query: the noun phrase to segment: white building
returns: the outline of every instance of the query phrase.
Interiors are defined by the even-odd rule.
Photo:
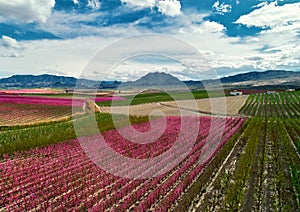
[[[230,95],[235,96],[239,96],[243,94],[242,91],[238,91],[234,90],[236,91],[232,91],[231,90]]]
[[[295,89],[287,89],[287,91],[291,92],[295,91]]]

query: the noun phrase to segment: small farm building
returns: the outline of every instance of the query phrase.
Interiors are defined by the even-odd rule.
[[[231,90],[230,95],[235,96],[239,96],[243,94],[242,91],[232,91]]]

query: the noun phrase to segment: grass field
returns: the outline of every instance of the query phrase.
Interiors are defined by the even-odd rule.
[[[170,92],[169,94],[164,92],[160,93],[156,93],[148,94],[141,93],[135,96],[126,96],[126,100],[120,101],[116,101],[112,104],[115,106],[134,105],[135,105],[151,103],[156,102],[162,102],[178,100],[185,100],[190,99],[191,95],[196,99],[208,98],[208,94],[210,98],[211,97],[216,97],[225,96],[224,91],[210,91],[209,94],[205,91],[193,91],[191,92]],[[100,105],[98,106],[111,106],[111,102],[100,102],[96,104]]]

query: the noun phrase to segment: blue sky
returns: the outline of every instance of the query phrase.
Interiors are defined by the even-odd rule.
[[[154,33],[173,36],[195,47],[206,59],[209,67],[214,69],[221,76],[256,70],[280,69],[300,71],[300,2],[293,0],[207,0],[203,1],[187,0],[34,0],[30,1],[22,0],[0,1],[0,77],[9,76],[15,74],[41,74],[45,73],[74,76],[80,76],[86,65],[95,54],[116,41],[130,36]],[[188,74],[180,64],[165,60],[136,58],[129,60],[117,67],[110,77],[125,80],[142,75],[150,71],[168,71],[177,75],[183,79],[192,79],[192,75]]]

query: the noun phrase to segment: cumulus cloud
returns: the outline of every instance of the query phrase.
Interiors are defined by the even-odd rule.
[[[11,1],[4,0],[0,0],[0,21],[4,22],[8,19],[17,20],[15,21],[21,22],[25,22],[29,23],[34,22],[46,22],[48,18],[51,14],[52,8],[53,8],[55,4],[55,0],[33,0],[29,1],[25,0],[9,0]]]
[[[98,10],[101,6],[101,4],[99,0],[88,0],[88,2],[87,7],[88,7],[94,10]]]
[[[121,0],[122,3],[126,4],[126,6],[133,8],[151,8],[155,6],[156,2],[156,0]]]
[[[205,21],[201,24],[204,30],[207,30],[213,33],[220,32],[224,31],[226,29],[223,25],[213,21]]]
[[[162,0],[164,1],[160,1],[157,3],[158,11],[165,15],[170,16],[175,16],[180,15],[181,11],[181,5],[180,1],[176,0]]]
[[[74,4],[79,4],[79,0],[72,0]]]
[[[17,51],[22,49],[21,45],[14,39],[8,36],[4,36],[4,34],[0,40],[0,50],[1,54],[0,56],[2,57],[13,58],[17,58],[22,56],[17,52]]]
[[[1,45],[7,48],[17,49],[20,48],[20,47],[17,41],[14,39],[8,36],[3,35],[1,39],[0,40],[0,45]]]
[[[258,4],[259,7],[250,13],[242,16],[235,23],[243,24],[249,27],[253,26],[260,27],[263,29],[255,38],[255,42],[246,42],[252,46],[257,46],[257,52],[255,56],[263,57],[263,60],[254,61],[248,58],[248,60],[254,67],[264,69],[273,69],[277,68],[294,69],[300,66],[300,42],[299,38],[300,20],[300,3],[286,4],[279,6],[276,1],[269,4]]]
[[[257,9],[250,13],[242,16],[234,23],[243,24],[247,26],[253,26],[266,28],[269,27],[273,28],[279,26],[291,25],[295,24],[299,24],[300,20],[300,3],[286,4],[281,6],[277,5],[277,2],[272,2],[269,4],[264,4],[261,8]]]
[[[181,12],[181,4],[179,0],[142,0],[144,1],[138,0],[121,0],[121,2],[126,4],[128,7],[133,8],[140,9],[157,7],[158,11],[167,16],[176,16],[180,14]]]
[[[212,7],[215,12],[219,14],[223,14],[222,15],[226,13],[230,13],[232,9],[232,6],[228,4],[222,3],[221,3],[218,1],[216,1],[213,5]]]

